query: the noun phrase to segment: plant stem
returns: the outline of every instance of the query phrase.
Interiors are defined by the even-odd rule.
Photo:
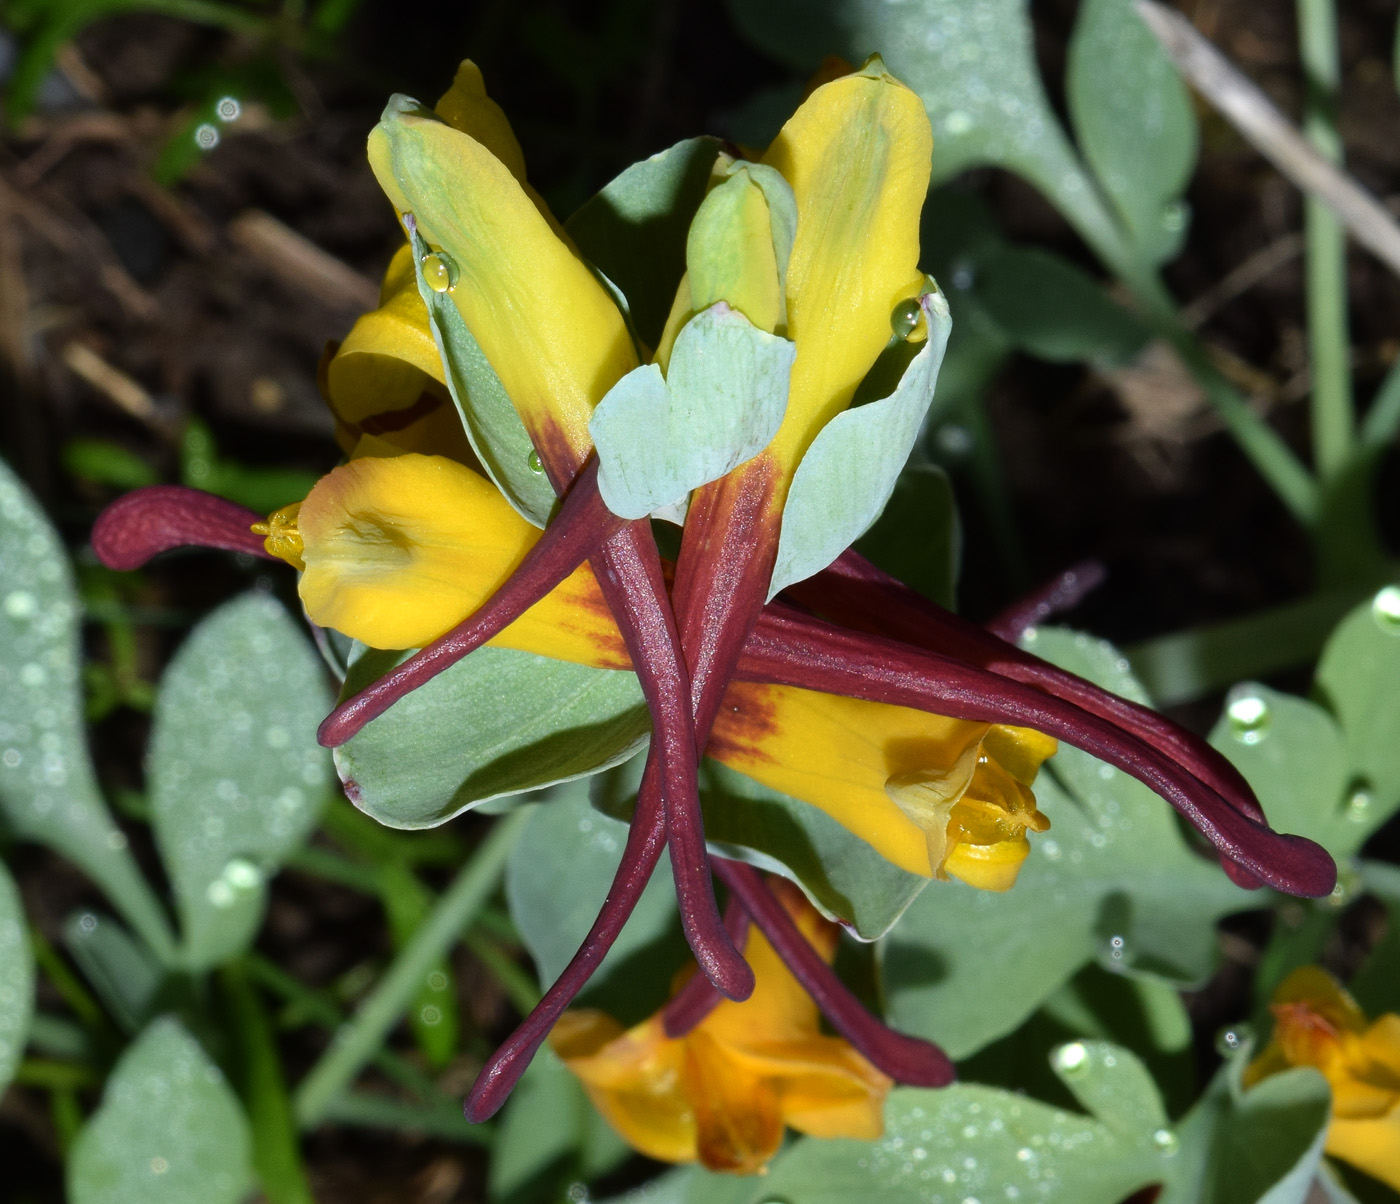
[[[324,1118],[332,1100],[341,1094],[379,1047],[419,991],[425,974],[444,956],[495,889],[504,870],[506,859],[527,815],[523,807],[500,820],[439,901],[411,941],[392,962],[380,983],[336,1036],[328,1050],[302,1081],[294,1094],[294,1108],[299,1124],[308,1128]]]
[[[1346,468],[1354,448],[1355,424],[1348,349],[1347,292],[1345,235],[1335,214],[1318,197],[1305,198],[1306,292],[1313,389],[1311,411],[1315,467],[1324,484]],[[1335,125],[1336,93],[1339,83],[1336,16],[1332,0],[1297,0],[1300,52],[1305,73],[1307,101],[1304,131],[1310,142],[1334,164],[1342,160],[1342,144]]]

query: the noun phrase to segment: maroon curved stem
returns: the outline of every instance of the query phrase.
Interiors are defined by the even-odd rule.
[[[1311,840],[1278,834],[1261,821],[1242,814],[1165,752],[1106,719],[1043,691],[943,655],[917,649],[881,637],[854,633],[781,607],[770,607],[765,622],[754,630],[740,666],[740,676],[748,680],[787,685],[916,708],[956,718],[1031,727],[1061,739],[1124,770],[1165,798],[1222,853],[1261,881],[1288,893],[1311,898],[1329,894],[1335,884],[1336,869],[1329,855]]]
[[[1104,566],[1099,561],[1085,561],[1071,567],[1043,586],[1004,610],[986,624],[986,629],[999,639],[1013,643],[1027,630],[1055,615],[1071,609],[1103,583],[1107,575]]]
[[[140,488],[119,498],[104,509],[95,522],[91,539],[95,554],[106,567],[124,572],[140,568],[157,554],[183,547],[202,547],[242,553],[269,560],[278,559],[267,552],[262,538],[251,531],[252,524],[263,521],[265,516],[213,494],[181,486],[161,485]]]
[[[1047,662],[927,600],[849,549],[830,568],[787,591],[801,604],[848,627],[905,642],[925,650],[968,662],[1008,679],[1037,687],[1111,722],[1155,746],[1170,750],[1190,774],[1245,816],[1259,823],[1267,822],[1252,789],[1234,764],[1203,740],[1149,708],[1126,700]]]
[[[895,1032],[867,1011],[813,948],[755,870],[744,863],[715,858],[715,872],[724,881],[807,992],[811,995],[834,1028],[876,1067],[900,1083],[928,1087],[943,1087],[956,1080],[953,1064],[939,1047],[928,1041]]]
[[[620,864],[608,894],[588,934],[569,964],[527,1017],[487,1061],[465,1101],[463,1114],[474,1123],[488,1119],[502,1106],[551,1029],[604,959],[635,907],[658,862],[665,843],[664,819],[654,791],[642,793],[630,827]],[[656,758],[650,755],[644,779],[656,773]],[[697,974],[697,980],[709,985],[708,981]]]
[[[704,975],[696,974],[689,979],[677,994],[668,1001],[662,1012],[663,1028],[669,1038],[679,1038],[691,1031],[724,999]],[[737,949],[745,950],[749,927],[749,916],[736,897],[731,897],[724,911],[724,924]]]

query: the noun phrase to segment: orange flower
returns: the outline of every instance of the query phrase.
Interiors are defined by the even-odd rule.
[[[1317,966],[1305,966],[1292,973],[1276,990],[1271,1007],[1276,1022],[1272,1042],[1246,1071],[1246,1086],[1293,1066],[1312,1066],[1322,1072],[1332,1089],[1332,1114],[1325,1145],[1326,1152],[1400,1191],[1400,1015],[1389,1013],[1369,1023],[1361,1009],[1335,978]]]
[[[892,1082],[843,1039],[819,1032],[818,1008],[760,932],[751,932],[745,952],[757,982],[752,996],[744,1002],[721,1001],[694,1029],[679,1038],[667,1038],[661,1013],[626,1031],[613,1018],[592,1009],[565,1012],[550,1035],[551,1047],[580,1080],[595,1106],[625,1140],[644,1154],[667,1162],[702,1162],[708,1169],[744,1174],[760,1173],[779,1149],[785,1125],[814,1136],[874,1140],[883,1132],[882,1105]],[[821,918],[794,885],[775,879],[768,884],[803,933],[829,963],[834,954],[840,929]]]

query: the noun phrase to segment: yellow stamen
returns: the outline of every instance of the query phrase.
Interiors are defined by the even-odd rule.
[[[298,502],[282,508],[272,513],[266,521],[253,524],[250,529],[254,533],[264,537],[264,546],[268,553],[285,561],[300,571],[306,571],[303,559],[304,545],[298,526],[298,516],[302,503]]]

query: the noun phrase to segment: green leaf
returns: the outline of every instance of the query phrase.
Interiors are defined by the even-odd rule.
[[[1005,246],[982,256],[973,287],[974,297],[1017,347],[1037,357],[1056,362],[1092,361],[1107,365],[1122,364],[1133,358],[1148,340],[1150,332],[1133,314],[1109,298],[1097,282],[1062,257],[1048,251]]]
[[[946,299],[935,291],[920,298],[928,328],[928,337],[890,396],[840,413],[821,429],[797,467],[783,512],[777,555],[768,595],[770,599],[786,587],[823,569],[875,523],[892,493],[932,401],[951,322]]]
[[[625,295],[637,333],[646,344],[654,347],[660,338],[678,284],[685,269],[685,246],[691,219],[703,199],[720,143],[710,137],[685,140],[625,170],[571,216],[565,226],[583,257],[600,269]]]
[[[250,594],[222,606],[194,630],[166,671],[157,697],[148,772],[154,833],[172,883],[182,923],[185,965],[203,971],[241,952],[253,940],[265,908],[267,879],[305,840],[315,824],[332,783],[330,757],[316,742],[316,728],[331,705],[321,660],[300,629],[278,602],[262,594]]]
[[[418,1048],[430,1066],[438,1070],[445,1068],[457,1054],[460,1028],[456,989],[450,962],[444,958],[427,970],[417,996],[409,1006],[409,1020]],[[396,951],[402,950],[431,913],[437,898],[409,866],[400,861],[390,861],[378,867],[379,893]]]
[[[557,499],[546,476],[532,467],[535,448],[507,392],[447,293],[434,292],[423,278],[422,261],[430,250],[416,230],[410,234],[418,289],[428,309],[430,326],[444,366],[448,387],[473,449],[485,470],[513,507],[533,525],[544,528]]]
[[[1371,602],[1356,608],[1337,626],[1324,648],[1313,685],[1341,725],[1349,765],[1359,788],[1370,793],[1366,830],[1378,825],[1400,808],[1400,709],[1395,706],[1395,683],[1400,680],[1400,587],[1390,586],[1380,591]]]
[[[123,489],[134,489],[159,483],[160,475],[145,459],[122,445],[107,440],[91,439],[72,439],[65,443],[62,450],[62,460],[65,471],[73,476],[97,483]]]
[[[1349,773],[1343,735],[1333,717],[1315,703],[1253,683],[1243,683],[1233,688],[1209,741],[1238,767],[1255,791],[1273,827],[1318,841],[1338,860],[1353,856],[1375,826],[1377,807],[1349,805]]]
[[[611,886],[627,836],[627,824],[596,811],[588,804],[587,791],[581,784],[534,808],[507,864],[505,890],[512,920],[533,960],[543,989],[558,978],[585,938]],[[641,897],[634,914],[585,991],[597,1006],[621,1004],[628,1019],[640,1019],[662,1002],[670,973],[682,963],[683,954],[671,965],[674,948],[657,948],[678,924],[670,862],[663,857]],[[638,983],[649,982],[658,989],[645,991]],[[639,967],[656,971],[648,976],[639,972]]]
[[[1148,972],[1182,982],[1200,981],[1216,961],[1215,920],[1250,905],[1251,896],[1187,846],[1170,806],[1133,778],[1063,743],[1033,786],[1039,805],[1054,825],[1049,833],[1032,839],[1032,851],[1013,890],[1001,895],[976,890],[959,882],[935,883],[916,900],[887,942],[885,967],[891,1019],[897,1026],[938,1041],[957,1059],[1014,1029],[1081,966],[1097,956],[1107,968]],[[1142,691],[1113,647],[1067,631],[1039,628],[1028,645],[1035,653],[1128,698],[1142,699]]]
[[[87,750],[80,676],[81,607],[62,542],[38,505],[6,466],[0,462],[0,686],[0,815],[16,837],[45,845],[75,864],[97,883],[162,959],[172,955],[174,944],[166,917],[138,868],[99,791]]]
[[[106,916],[85,912],[70,916],[64,927],[64,941],[72,956],[118,1026],[127,1033],[135,1033],[149,1018],[165,980],[164,970],[146,947],[137,941],[117,922]]]
[[[335,752],[335,762],[348,795],[360,809],[391,828],[431,828],[489,799],[525,792],[597,772],[631,757],[647,740],[652,726],[634,673],[599,669],[508,649],[482,647],[403,699]],[[353,660],[341,697],[348,698],[393,668],[403,654],[360,649]]]
[[[205,1204],[238,1204],[253,1186],[248,1123],[234,1095],[216,1066],[177,1020],[164,1018],[154,1021],[125,1052],[108,1081],[101,1104],[75,1142],[67,1169],[68,1196],[72,1204]]]
[[[930,464],[911,464],[900,476],[879,520],[855,544],[856,550],[889,573],[932,600],[953,609],[958,566],[961,556],[961,535],[951,480],[940,467]]]
[[[870,942],[886,934],[930,880],[895,867],[865,842],[814,806],[772,789],[707,757],[700,765],[699,782],[703,819],[709,847],[718,855],[744,861],[797,882],[821,912],[849,925],[857,937]],[[639,759],[594,780],[594,804],[611,816],[631,816],[643,767]]]
[[[0,862],[0,1095],[8,1085],[23,1055],[34,1006],[35,976],[34,959],[26,928],[24,913],[18,891],[4,864]]]
[[[1160,1101],[1149,1076],[1130,1052],[1107,1043],[1081,1042],[1057,1049],[1053,1064],[1058,1075],[1093,1115],[1071,1113],[1014,1093],[972,1084],[959,1084],[939,1091],[897,1087],[886,1101],[884,1135],[876,1142],[800,1140],[783,1153],[745,1199],[753,1204],[772,1198],[822,1204],[868,1199],[887,1204],[925,1204],[933,1200],[999,1200],[1020,1197],[1071,1204],[1116,1204],[1139,1188],[1162,1179],[1174,1156],[1174,1135],[1164,1128]]]
[[[1246,1092],[1240,1080],[1250,1054],[1247,1046],[1233,1055],[1180,1126],[1181,1155],[1165,1185],[1158,1204],[1304,1204],[1317,1171],[1330,1115],[1331,1097],[1325,1079],[1313,1068],[1297,1068],[1266,1079]]]
[[[609,1172],[630,1155],[630,1149],[610,1128],[589,1101],[579,1082],[547,1046],[537,1054],[508,1102],[496,1132],[488,1174],[488,1195],[491,1200],[562,1199],[571,1181],[592,1179]]]
[[[1197,155],[1197,125],[1187,90],[1165,52],[1137,15],[1131,0],[1083,0],[1067,52],[1066,95],[1081,151],[1114,204],[1142,258],[1155,264],[1175,255],[1186,230],[1184,207],[1178,200],[1189,179]]]
[[[677,336],[665,380],[656,364],[645,365],[628,373],[602,398],[589,424],[599,457],[598,487],[610,510],[624,518],[639,519],[664,506],[684,499],[690,491],[722,476],[762,450],[775,436],[787,408],[789,378],[795,353],[794,343],[755,328],[744,315],[720,301],[690,320]]]

